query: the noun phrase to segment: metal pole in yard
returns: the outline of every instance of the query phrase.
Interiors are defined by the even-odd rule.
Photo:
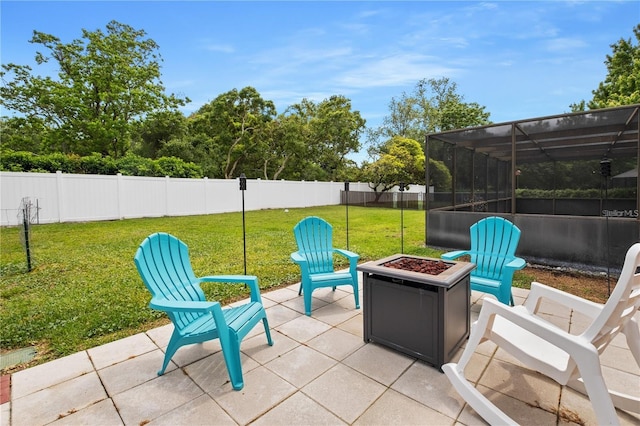
[[[25,247],[27,263],[27,269],[30,273],[32,269],[31,261],[29,235],[29,214],[30,216],[29,208],[26,204],[23,208],[23,222]]]
[[[606,235],[606,245],[607,273],[607,283],[608,295],[611,296],[610,255],[609,215],[608,205],[607,204],[605,211]],[[605,157],[600,161],[601,175],[603,176],[605,189],[605,202],[608,204],[608,180],[611,175],[611,161]]]
[[[248,274],[247,273],[246,258],[246,236],[245,213],[245,206],[244,193],[246,189],[246,177],[244,173],[242,173],[239,180],[240,180],[239,186],[242,193],[242,212],[243,234],[243,248],[244,270],[244,275]]]
[[[348,251],[349,249],[349,218],[348,214],[349,206],[349,181],[345,181],[344,186],[346,202],[346,247]]]
[[[400,197],[401,219],[401,254],[405,253],[404,252],[404,240],[403,236],[404,232],[403,215],[403,193],[405,189],[405,184],[401,181],[399,185]]]

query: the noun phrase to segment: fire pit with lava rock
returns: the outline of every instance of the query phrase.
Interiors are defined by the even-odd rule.
[[[395,254],[385,258],[364,263],[356,268],[363,273],[363,337],[365,342],[374,342],[385,345],[439,368],[445,363],[449,362],[469,335],[470,325],[470,273],[476,267],[473,263],[453,261],[402,254]]]
[[[442,259],[425,257],[403,254],[397,254],[381,259],[364,263],[358,266],[357,270],[367,273],[420,283],[449,287],[455,283],[461,278],[469,273],[475,266],[471,263],[455,261],[443,261]]]
[[[412,272],[434,275],[438,275],[450,268],[453,264],[444,262],[440,260],[427,259],[407,257],[402,257],[383,263],[382,266]]]

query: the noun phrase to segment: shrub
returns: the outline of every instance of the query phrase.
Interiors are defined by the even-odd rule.
[[[203,175],[202,168],[192,163],[188,163],[179,158],[173,157],[162,157],[155,161],[157,161],[159,168],[163,171],[165,176],[188,178],[201,178]]]
[[[186,162],[180,158],[172,157],[165,157],[155,160],[130,153],[116,161],[111,156],[103,156],[97,152],[87,156],[80,156],[73,154],[54,153],[43,155],[39,155],[25,151],[14,151],[8,148],[3,150],[0,159],[0,170],[18,172],[32,172],[53,173],[60,171],[67,173],[111,175],[120,174],[132,176],[138,176],[200,178],[204,176],[202,168],[191,162]]]
[[[116,161],[117,170],[124,175],[135,176],[151,176],[160,177],[164,176],[157,163],[152,159],[138,156],[134,154],[129,153]]]
[[[603,190],[591,188],[593,189],[563,189],[553,190],[531,189],[517,189],[516,191],[517,197],[522,198],[571,198],[594,199],[604,198],[605,194]],[[607,197],[610,198],[635,198],[635,188],[614,188],[608,190]]]
[[[98,153],[94,153],[89,156],[79,157],[77,159],[77,164],[76,173],[89,174],[114,175],[118,173],[118,169],[114,160],[108,156],[104,157]]]
[[[8,149],[4,149],[0,158],[0,169],[2,170],[18,172],[29,171],[37,167],[36,164],[36,154],[24,151],[15,151]]]
[[[70,156],[60,153],[53,153],[51,154],[35,156],[34,163],[38,169],[51,173],[55,173],[57,171],[61,171],[67,173],[74,173],[74,161]]]

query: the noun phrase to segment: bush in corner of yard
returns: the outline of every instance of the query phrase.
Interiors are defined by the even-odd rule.
[[[113,175],[117,174],[118,170],[116,166],[116,162],[109,156],[104,157],[98,153],[94,153],[89,156],[77,157],[77,166],[76,173],[87,174]]]
[[[37,157],[35,153],[24,151],[15,151],[8,149],[4,149],[0,158],[0,170],[19,172],[30,171],[35,168],[36,160]]]
[[[73,159],[68,155],[60,153],[52,153],[45,155],[36,155],[34,158],[34,163],[36,166],[32,171],[36,168],[50,173],[54,173],[58,171],[69,173],[74,173]]]
[[[190,162],[189,163],[177,157],[162,157],[156,160],[160,170],[162,170],[166,176],[181,178],[199,178],[203,177],[202,168]]]
[[[151,176],[160,177],[164,176],[157,163],[152,159],[138,156],[134,154],[129,153],[117,160],[116,164],[118,171],[124,175],[133,176]]]

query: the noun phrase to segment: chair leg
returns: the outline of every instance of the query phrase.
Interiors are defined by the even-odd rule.
[[[598,357],[596,355],[595,359],[589,360],[587,368],[583,368],[579,368],[587,393],[595,412],[599,424],[619,424],[619,420],[607,386],[603,379]],[[583,367],[586,362],[583,362]]]
[[[355,301],[355,305],[356,309],[358,309],[360,308],[359,299],[359,295],[358,284],[357,279],[356,281],[353,285],[353,292]]]
[[[312,302],[312,293],[311,289],[306,289],[303,293],[304,303],[305,309],[305,313],[307,316],[311,316]]]
[[[236,390],[240,390],[244,387],[240,350],[240,343],[237,335],[233,334],[227,338],[220,338],[222,349],[224,359],[233,389]]]
[[[273,343],[267,318],[265,313],[265,317],[262,319],[267,339],[268,345],[272,347]]]
[[[467,404],[471,407],[484,419],[490,424],[501,425],[516,425],[517,423],[503,412],[490,401],[476,388],[465,378],[463,370],[459,364],[449,363],[442,366],[443,371],[455,389],[463,398]]]
[[[601,377],[596,376],[595,383],[590,379],[591,387],[599,387],[602,394],[601,388],[605,388],[614,407],[627,411],[636,413],[640,413],[640,398],[630,395],[608,389],[608,387]],[[637,322],[632,318],[621,331],[626,337],[628,346],[638,365],[640,365],[640,333]],[[567,384],[575,390],[589,397],[595,410],[597,407],[593,400],[584,377],[581,380],[573,380]],[[602,383],[598,385],[598,380],[602,380]],[[600,418],[597,419],[601,422]]]
[[[165,351],[165,355],[162,367],[157,373],[159,375],[163,375],[169,362],[175,353],[180,347],[181,345],[178,343],[181,337],[174,328],[174,331],[172,335]]]
[[[472,325],[470,336],[463,351],[458,363],[449,363],[442,366],[441,368],[455,389],[465,401],[470,406],[484,419],[490,424],[510,425],[515,423],[514,421],[491,402],[470,382],[465,377],[464,370],[471,359],[478,345],[484,341],[486,332],[492,328],[495,316],[490,314],[487,309],[482,309],[477,322]]]
[[[631,318],[627,323],[622,331],[626,338],[627,343],[637,364],[640,366],[640,331],[639,326],[635,318]]]

